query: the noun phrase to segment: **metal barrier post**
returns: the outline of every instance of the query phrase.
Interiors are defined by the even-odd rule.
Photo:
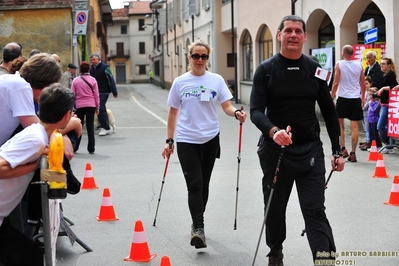
[[[49,210],[48,187],[48,183],[45,181],[40,181],[41,191],[42,213],[43,225],[42,229],[43,229],[44,240],[45,256],[45,265],[48,266],[53,266],[52,257],[51,237],[50,226]],[[41,158],[40,163],[40,169],[43,170],[48,168],[47,160],[47,156],[43,155]]]

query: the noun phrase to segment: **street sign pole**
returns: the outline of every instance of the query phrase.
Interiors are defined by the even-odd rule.
[[[374,28],[365,32],[364,35],[364,44],[367,44],[372,43],[372,44],[378,40],[378,27]]]

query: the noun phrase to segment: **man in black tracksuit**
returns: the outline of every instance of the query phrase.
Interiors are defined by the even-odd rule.
[[[323,148],[320,138],[320,127],[315,111],[315,103],[317,102],[323,115],[331,142],[332,152],[331,167],[336,171],[342,171],[344,167],[344,161],[342,157],[339,143],[340,129],[337,115],[326,81],[315,77],[316,69],[320,65],[302,53],[303,44],[306,40],[306,30],[304,21],[299,16],[288,16],[282,19],[278,32],[278,39],[281,43],[281,52],[261,63],[254,74],[253,85],[250,100],[250,107],[251,121],[261,130],[262,134],[259,144],[258,153],[262,170],[264,175],[262,181],[265,207],[269,198],[270,190],[280,152],[284,148],[278,176],[266,223],[266,241],[271,250],[269,254],[269,265],[276,266],[283,265],[282,245],[286,237],[285,212],[294,181],[295,181],[308,239],[313,256],[314,262],[317,266],[321,259],[325,263],[334,258],[335,246],[332,231],[325,213],[324,199],[325,181],[325,166]]]
[[[112,92],[114,98],[118,98],[118,94],[116,86],[115,81],[112,75],[111,68],[106,64],[102,62],[98,54],[93,54],[89,56],[92,65],[90,69],[90,75],[94,77],[97,81],[98,85],[100,100],[100,106],[99,111],[98,118],[100,125],[101,130],[99,134],[100,136],[104,136],[112,133],[112,130],[110,129],[107,111],[106,110],[106,103],[108,99],[110,93]]]

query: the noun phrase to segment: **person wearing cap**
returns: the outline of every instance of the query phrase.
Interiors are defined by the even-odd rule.
[[[61,83],[64,87],[66,87],[70,89],[72,84],[73,79],[76,77],[76,70],[78,67],[72,63],[70,63],[69,62],[67,71],[64,72],[62,76]]]
[[[41,53],[41,51],[37,49],[32,49],[31,52],[30,52],[28,57],[30,58],[35,55]]]

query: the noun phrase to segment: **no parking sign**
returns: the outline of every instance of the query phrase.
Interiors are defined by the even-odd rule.
[[[77,35],[86,35],[87,29],[88,16],[89,12],[88,10],[76,10],[75,16],[74,27],[74,34]]]

